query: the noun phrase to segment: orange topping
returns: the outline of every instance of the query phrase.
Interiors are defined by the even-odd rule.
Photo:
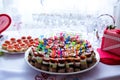
[[[33,39],[29,39],[29,42],[33,42]]]
[[[26,39],[26,37],[24,36],[22,36],[21,39]]]
[[[17,40],[14,38],[9,39],[13,42],[15,42]]]
[[[15,51],[14,50],[13,46],[9,45],[8,47],[7,45],[7,50],[11,52]]]
[[[10,45],[7,46],[8,49],[12,49],[14,47]]]
[[[35,43],[33,41],[29,43],[33,45]]]
[[[21,52],[21,48],[19,47],[15,47],[15,50],[19,52],[20,50]]]
[[[18,47],[20,45],[16,43],[12,45],[15,47]]]
[[[83,60],[87,57],[86,56],[82,56],[81,54],[80,58]]]
[[[27,44],[28,47],[30,47],[34,44]]]
[[[29,41],[25,39],[25,40],[22,41],[26,43],[26,44],[30,42]]]
[[[10,44],[10,41],[6,40],[5,42],[6,44]]]
[[[17,39],[17,42],[21,42],[22,40],[21,39]]]
[[[51,47],[47,45],[46,44],[46,48],[49,49]]]
[[[38,41],[39,41],[39,38],[36,38],[33,40]]]
[[[4,43],[3,45],[2,43],[2,47],[4,50],[5,48],[6,50],[8,45]]]
[[[25,46],[25,44],[23,43],[21,44],[19,45],[21,46]]]
[[[31,39],[33,37],[29,36],[28,35],[27,39]]]
[[[16,44],[16,41],[12,41],[14,42],[10,41],[13,43],[10,44]]]
[[[27,48],[27,45],[23,43],[19,45],[22,47],[20,48]]]
[[[7,44],[5,43],[3,44],[1,45],[3,46],[7,46]]]

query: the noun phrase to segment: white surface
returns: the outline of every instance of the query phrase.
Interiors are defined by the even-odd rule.
[[[7,54],[2,57],[0,57],[0,80],[17,80],[15,79],[20,80],[34,80],[35,76],[38,74],[40,74],[40,72],[33,69],[27,64],[26,63],[24,59],[24,54],[16,55],[9,55]],[[112,77],[120,76],[120,65],[114,66],[107,65],[100,63],[98,65],[91,70],[84,73],[74,75],[74,76],[78,76],[80,79],[85,80],[89,80],[102,79]],[[60,77],[62,76],[58,76],[56,77]]]
[[[4,56],[0,56],[0,80],[35,80],[35,76],[40,74],[40,72],[33,69],[27,64],[24,58],[24,54],[15,55],[5,54]],[[62,78],[68,78],[67,80],[74,80],[69,78],[71,77],[76,77],[80,79],[78,80],[119,80],[120,78],[120,65],[108,65],[100,63],[99,64],[94,67],[94,68],[89,71],[82,73],[74,75],[68,76],[70,75],[66,76],[53,76],[56,77],[56,80],[65,80]],[[33,34],[35,36],[39,36],[42,33],[44,33],[44,31],[39,32],[40,34],[38,35],[38,32],[35,32],[34,33],[31,31],[25,32],[20,34],[20,35],[16,32],[14,31],[12,32],[5,32],[2,34],[6,34],[10,37],[20,37],[18,36],[25,34],[23,35],[28,35]],[[39,29],[38,31],[40,31]]]
[[[25,52],[10,52],[6,50],[2,49],[1,50],[1,51],[9,54],[14,54],[12,55],[17,54],[23,54]]]
[[[64,14],[61,18],[62,20],[62,17],[68,17],[65,15],[73,14],[73,16],[76,16],[76,14],[79,14],[80,17],[96,17],[96,19],[99,15],[104,14],[108,14],[113,15],[113,7],[115,3],[118,0],[71,0],[67,1],[69,0],[33,0],[35,1],[31,0],[9,0],[11,1],[5,0],[0,0],[0,11],[1,13],[5,13],[10,15],[12,19],[12,23],[10,28],[7,29],[9,30],[18,29],[18,24],[21,28],[21,25],[29,25],[23,28],[32,28],[36,27],[36,28],[39,26],[28,26],[32,24],[34,24],[33,25],[37,23],[38,25],[40,22],[40,26],[38,27],[44,27],[42,26],[41,25],[42,20],[46,25],[48,24],[49,24],[49,20],[53,22],[57,22],[53,19],[52,19],[53,17],[49,19],[43,16],[39,18],[39,15],[36,16],[38,17],[33,17],[32,13],[33,14],[40,14],[44,13],[48,14],[48,15],[52,13],[52,15],[56,14]],[[86,23],[90,23],[88,25],[91,23],[85,21]],[[18,23],[22,22],[22,24],[20,24]],[[13,25],[17,25],[15,26],[13,28]],[[46,20],[48,23],[46,24]],[[29,5],[27,4],[28,2],[29,4]],[[69,21],[71,21],[70,18]],[[42,1],[42,5],[41,2],[41,1]],[[74,23],[74,18],[73,21]],[[77,19],[80,20],[82,19]],[[71,15],[70,17],[72,17]],[[92,25],[94,25],[93,23]],[[33,5],[34,4],[36,5]],[[92,19],[91,20],[92,22]],[[60,26],[61,28],[61,25]]]

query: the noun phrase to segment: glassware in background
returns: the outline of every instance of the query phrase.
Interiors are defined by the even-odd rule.
[[[117,28],[120,28],[120,0],[117,0],[114,6],[113,11],[114,16],[115,20],[116,21],[115,26],[117,26]]]
[[[103,14],[98,17],[96,17],[97,15],[94,16],[90,15],[84,16],[80,14],[70,13],[57,13],[47,14],[43,13],[41,14],[33,14],[32,17],[33,15],[33,20],[38,27],[40,29],[44,32],[52,34],[52,33],[63,32],[78,33],[83,35],[82,37],[85,39],[89,40],[93,45],[94,43],[94,46],[100,47],[101,39],[101,38],[103,34],[103,32],[107,25],[112,25],[110,24],[114,25],[115,23],[114,19],[111,15],[107,14]]]
[[[94,33],[95,37],[94,42],[96,42],[96,46],[100,47],[102,40],[102,38],[104,31],[107,27],[108,26],[112,25],[115,26],[115,20],[113,16],[109,14],[103,14],[99,16],[98,16],[95,23],[96,23],[96,24],[95,28],[96,27],[94,30],[95,35]]]
[[[38,26],[37,28],[44,30],[47,32],[65,32],[63,31],[67,32],[71,32],[83,34],[85,39],[90,39],[86,37],[90,37],[88,36],[92,37],[93,36],[88,34],[91,33],[94,31],[94,27],[92,22],[95,22],[92,20],[95,20],[95,18],[91,16],[85,16],[78,13],[56,13],[48,14],[42,13],[40,14],[32,14],[33,18],[33,21],[36,26]]]
[[[32,14],[32,18],[34,22],[34,24],[37,24],[37,22],[39,18],[38,16],[40,15],[36,14]],[[40,19],[41,19],[41,18],[40,17]]]
[[[95,27],[95,23],[94,25],[96,18],[94,16],[88,15],[90,16],[86,16],[85,22],[86,30],[86,39],[88,40],[93,44],[94,43],[95,45],[94,39],[95,39],[94,35],[95,37],[94,33]]]

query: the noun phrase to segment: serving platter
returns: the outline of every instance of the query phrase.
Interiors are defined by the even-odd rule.
[[[2,49],[0,49],[2,52],[9,54],[21,54],[25,53],[25,51],[23,52],[10,52],[6,50]]]
[[[19,38],[13,38],[13,37],[9,39],[2,41],[0,45],[0,50],[5,53],[12,54],[18,54],[25,53],[26,50],[30,47],[36,44],[37,44],[38,40],[38,38],[33,38],[30,36],[23,36]]]
[[[49,74],[58,75],[69,75],[81,73],[86,72],[92,69],[99,63],[100,59],[100,57],[97,51],[96,50],[94,51],[96,55],[96,61],[93,65],[86,69],[80,71],[67,73],[63,73],[51,72],[42,70],[37,68],[29,63],[28,58],[29,53],[31,49],[30,47],[25,53],[25,58],[24,56],[25,60],[29,66],[35,70],[45,73]]]

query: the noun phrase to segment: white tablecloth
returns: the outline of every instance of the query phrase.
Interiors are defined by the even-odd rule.
[[[0,80],[46,80],[44,79],[39,79],[41,78],[36,76],[40,75],[41,77],[41,73],[31,68],[26,62],[24,58],[24,54],[15,55],[5,54],[4,56],[0,56]],[[48,78],[47,80],[120,80],[120,65],[107,65],[100,62],[99,64],[89,71],[82,73],[74,75],[61,76],[57,75],[48,75],[47,74]],[[14,31],[7,33],[9,32],[3,33],[6,35],[14,37],[16,36],[17,37],[18,35],[19,34]],[[27,32],[24,32],[28,35],[29,35],[33,34],[33,33],[27,34]],[[34,33],[34,37],[35,36],[39,36]]]
[[[25,62],[24,58],[24,54],[17,55],[13,55],[5,54],[5,55],[0,57],[0,80],[35,80],[35,76],[40,75],[40,72],[37,71],[33,69]],[[76,79],[70,79],[72,78],[76,78],[74,77],[80,78],[76,80],[78,80],[80,79],[81,80],[94,80],[99,79],[104,80],[102,79],[107,80],[116,80],[117,77],[119,80],[120,76],[120,65],[113,66],[100,63],[98,65],[89,71],[83,73],[70,76],[71,78],[69,79],[74,80]],[[62,78],[67,78],[67,76],[56,76],[50,75],[57,78],[56,80],[62,80],[60,79],[65,80]]]

